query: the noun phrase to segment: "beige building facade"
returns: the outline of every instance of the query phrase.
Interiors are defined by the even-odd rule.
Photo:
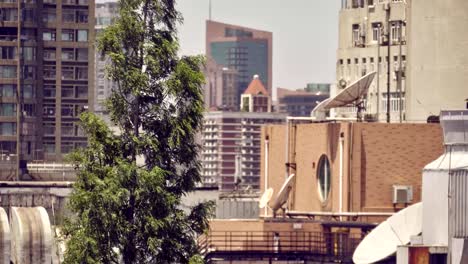
[[[407,56],[406,37],[407,33],[406,26],[407,19],[406,8],[406,1],[400,0],[343,0],[339,16],[339,38],[337,54],[337,66],[336,70],[337,82],[337,94],[358,79],[368,73],[376,71],[377,75],[370,87],[367,96],[367,119],[375,121],[385,121],[387,117],[387,83],[390,83],[390,120],[395,123],[405,119],[405,97],[406,87],[405,72]],[[335,110],[336,117],[356,117],[356,109],[352,107],[344,107]],[[402,72],[400,83],[398,71]]]
[[[439,115],[440,110],[463,109],[468,108],[467,102],[468,96],[468,36],[467,32],[468,24],[468,2],[463,0],[412,0],[408,5],[408,29],[409,33],[408,42],[408,87],[412,87],[407,92],[407,121],[414,122],[424,120],[431,115]]]

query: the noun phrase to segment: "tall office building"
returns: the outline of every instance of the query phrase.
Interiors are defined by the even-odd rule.
[[[29,160],[50,160],[59,161],[73,149],[87,144],[87,138],[78,126],[78,115],[83,111],[92,110],[94,78],[94,0],[6,0],[0,2],[0,56],[0,150],[2,158],[17,162],[18,166]]]
[[[390,96],[390,116],[392,122],[398,122],[400,118],[404,119],[406,82],[404,75],[406,63],[407,50],[406,45],[406,3],[411,0],[342,0],[342,7],[339,14],[339,36],[336,73],[337,79],[337,93],[341,92],[344,88],[369,72],[378,71],[375,79],[371,85],[367,97],[367,116],[375,120],[386,121],[387,97]],[[335,112],[338,117],[356,117],[356,107],[347,107],[349,108],[336,109]],[[387,84],[389,80],[391,94],[387,95]],[[401,71],[401,77],[398,76]]]
[[[206,51],[207,57],[212,59],[218,64],[238,72],[237,81],[236,98],[240,98],[241,94],[251,81],[252,76],[258,75],[270,95],[272,92],[272,33],[239,26],[226,24],[208,20],[206,23]],[[237,100],[234,105],[237,111],[240,108]]]
[[[116,83],[113,81],[106,78],[105,71],[106,66],[108,66],[111,61],[107,56],[102,56],[102,54],[96,51],[95,58],[95,81],[94,104],[94,110],[96,114],[103,116],[107,116],[108,112],[105,106],[105,100],[109,98],[113,89],[116,87]],[[104,28],[112,24],[115,19],[119,13],[118,7],[118,3],[115,1],[108,1],[96,3],[95,15],[96,21],[95,30],[96,34],[96,38],[98,38],[100,33],[102,32]]]

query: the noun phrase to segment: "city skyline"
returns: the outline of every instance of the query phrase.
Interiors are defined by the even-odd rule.
[[[316,1],[296,0],[294,5],[286,6],[278,0],[271,1],[261,0],[251,2],[244,0],[237,1],[219,0],[212,0],[212,20],[219,22],[238,25],[272,32],[274,36],[273,41],[273,94],[276,98],[276,87],[283,87],[294,89],[303,88],[310,82],[335,83],[336,54],[338,35],[338,18],[340,3],[329,1]],[[179,0],[178,7],[184,18],[184,22],[179,28],[180,49],[181,55],[205,54],[205,24],[209,17],[209,0],[197,1]],[[291,11],[296,16],[282,16],[289,19],[277,19],[284,11]],[[297,25],[311,25],[303,28]]]

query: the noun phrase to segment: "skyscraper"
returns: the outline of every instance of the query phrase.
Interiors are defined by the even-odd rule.
[[[265,86],[270,95],[272,92],[272,32],[263,31],[234,25],[225,24],[209,20],[206,23],[206,51],[207,57],[212,59],[218,64],[238,72],[237,79],[237,98],[240,98],[242,93],[249,84],[254,75],[258,75],[260,79]],[[239,109],[239,104],[237,104],[235,109]]]
[[[94,78],[94,0],[5,0],[0,2],[0,57],[0,151],[3,158],[16,162],[17,166],[29,160],[62,160],[64,154],[77,147],[86,145],[87,139],[78,126],[78,115],[83,111],[92,109]]]

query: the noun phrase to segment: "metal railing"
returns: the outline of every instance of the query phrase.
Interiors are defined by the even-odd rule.
[[[276,255],[285,255],[298,254],[312,258],[324,258],[333,259],[346,262],[351,260],[353,252],[362,239],[360,234],[343,233],[333,232],[329,233],[319,232],[295,231],[291,232],[272,232],[250,231],[227,231],[225,232],[210,232],[199,238],[199,246],[202,254],[208,258],[214,254],[222,254],[226,255],[233,254],[241,254],[245,256],[263,254],[275,256]]]

